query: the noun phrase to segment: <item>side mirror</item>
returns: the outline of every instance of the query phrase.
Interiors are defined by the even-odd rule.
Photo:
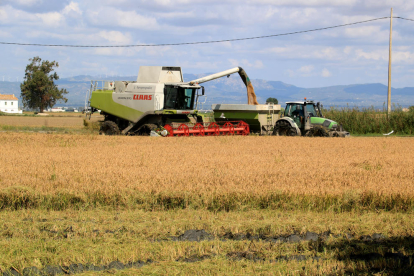
[[[204,97],[205,91],[205,90],[204,86],[200,86],[202,87],[202,94]]]

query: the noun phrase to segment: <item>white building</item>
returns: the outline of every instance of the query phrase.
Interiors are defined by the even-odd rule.
[[[22,113],[22,110],[19,110],[18,105],[18,98],[15,97],[13,93],[13,95],[6,95],[0,94],[0,112],[9,113]]]
[[[54,107],[48,110],[51,112],[65,112],[65,111],[64,107]]]

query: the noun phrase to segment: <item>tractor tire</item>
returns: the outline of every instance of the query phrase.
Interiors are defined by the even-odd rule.
[[[273,131],[273,135],[278,136],[297,136],[298,134],[295,128],[291,126],[288,122],[284,121],[279,121],[278,123],[277,121]]]
[[[115,122],[111,121],[104,121],[101,125],[100,129],[99,134],[104,135],[119,135],[120,133],[119,127],[118,126]]]
[[[320,126],[315,126],[315,127],[308,131],[306,136],[315,137],[329,137],[329,133],[326,130],[326,129]]]

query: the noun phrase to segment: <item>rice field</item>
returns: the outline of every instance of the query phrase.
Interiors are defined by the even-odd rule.
[[[3,131],[0,137],[0,272],[22,274],[37,271],[49,276],[55,272],[88,275],[161,275],[170,274],[239,275],[243,274],[286,275],[411,275],[414,250],[414,160],[413,137],[352,137],[348,139],[287,137],[179,137],[175,138],[145,137],[100,136],[93,132],[80,135],[68,134]],[[70,129],[71,118],[65,118]]]
[[[377,196],[379,204],[389,204],[383,208],[412,208],[412,199],[414,192],[414,160],[408,156],[414,156],[414,149],[411,138],[364,138],[338,139],[290,137],[198,137],[162,139],[155,137],[109,137],[93,135],[61,135],[17,133],[0,133],[1,187],[4,208],[13,203],[9,196],[14,193],[22,193],[33,196],[33,200],[61,197],[75,196],[78,202],[106,204],[105,200],[112,204],[135,207],[141,202],[145,205],[148,201],[146,197],[170,200],[171,208],[184,208],[189,205],[199,208],[243,208],[243,204],[261,204],[267,207],[281,207],[279,200],[303,199],[304,208],[309,208],[321,198],[326,199],[326,209],[339,198],[345,201],[347,197],[352,201],[365,199],[374,205]],[[392,199],[405,200],[405,206],[397,206],[404,201],[392,202]],[[315,205],[312,209],[324,207]],[[159,208],[165,203],[159,202]]]

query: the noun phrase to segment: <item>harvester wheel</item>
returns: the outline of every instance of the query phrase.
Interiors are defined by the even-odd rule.
[[[149,136],[152,130],[156,130],[157,129],[157,125],[155,124],[145,124],[138,128],[138,130],[136,132],[139,134],[137,135],[148,136]]]
[[[280,121],[276,123],[276,124],[273,131],[273,135],[280,136],[296,136],[298,135],[296,129],[289,124],[288,122],[284,121]]]
[[[111,121],[104,121],[101,125],[99,133],[101,134],[108,135],[119,135],[120,133],[119,127],[118,126],[115,122]]]

